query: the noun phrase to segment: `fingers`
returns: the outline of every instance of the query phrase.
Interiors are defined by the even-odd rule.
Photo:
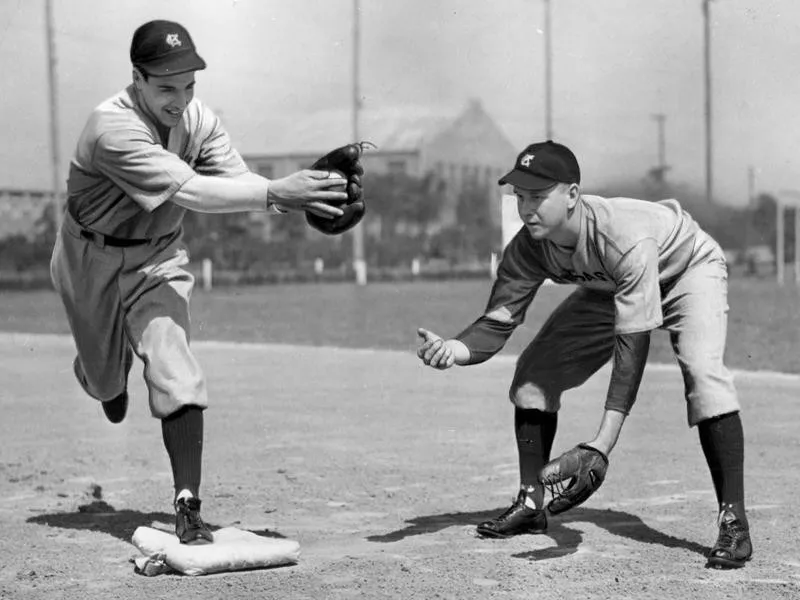
[[[427,365],[439,369],[446,369],[452,367],[455,361],[455,358],[452,350],[443,339],[437,337],[434,339],[429,339],[421,345],[417,352],[418,357]]]
[[[331,219],[342,216],[344,213],[341,209],[330,205],[320,201],[312,201],[304,205],[304,210],[321,217]]]
[[[427,341],[431,339],[439,337],[430,331],[424,328],[418,328],[417,331],[418,336],[422,338]]]

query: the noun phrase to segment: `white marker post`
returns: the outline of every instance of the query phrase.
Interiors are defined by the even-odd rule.
[[[202,282],[204,291],[208,292],[212,290],[212,272],[213,268],[211,259],[205,258],[202,262]]]

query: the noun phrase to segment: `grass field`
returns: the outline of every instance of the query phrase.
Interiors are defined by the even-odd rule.
[[[747,443],[747,498],[756,554],[745,569],[729,572],[704,570],[704,555],[716,535],[713,492],[695,431],[686,428],[681,377],[674,367],[653,365],[646,372],[639,400],[615,451],[606,483],[583,507],[551,520],[549,534],[488,541],[474,536],[474,525],[506,507],[518,482],[511,409],[505,397],[514,358],[566,289],[545,287],[527,323],[502,355],[483,365],[440,373],[422,367],[413,353],[417,325],[452,334],[481,312],[487,288],[479,282],[449,282],[445,284],[290,286],[198,292],[194,299],[195,350],[208,376],[212,404],[206,419],[204,513],[213,528],[233,525],[269,537],[285,537],[301,542],[301,562],[291,567],[196,578],[165,575],[151,579],[135,575],[128,559],[137,552],[129,541],[137,525],[170,526],[170,474],[158,424],[149,415],[145,390],[135,366],[130,416],[114,427],[103,420],[101,408],[82,394],[71,374],[72,347],[56,297],[50,292],[2,294],[1,330],[27,333],[0,335],[0,598],[85,600],[94,598],[367,599],[493,598],[702,599],[800,598],[800,560],[795,473],[800,465],[800,376],[737,371]],[[795,291],[757,282],[732,282],[730,366],[797,372]],[[594,435],[608,378],[606,368],[580,389],[566,394],[554,452]],[[672,362],[662,335],[653,350],[653,359]],[[106,509],[92,513],[101,498]]]
[[[487,280],[390,284],[380,283],[361,287],[350,284],[308,284],[216,289],[208,294],[196,289],[193,301],[193,334],[195,340],[213,340],[320,345],[354,348],[409,350],[416,347],[416,327],[423,326],[445,335],[454,335],[482,313],[491,283]],[[727,361],[730,367],[800,373],[800,290],[794,286],[778,287],[770,280],[737,278],[731,280],[729,296],[730,305]],[[69,333],[60,302],[53,292],[1,292],[0,332]],[[504,350],[505,354],[516,355],[523,349],[560,299],[570,292],[570,286],[545,286],[540,292],[529,311],[527,322],[516,332]],[[650,358],[654,362],[674,363],[666,334],[659,332],[654,337]]]

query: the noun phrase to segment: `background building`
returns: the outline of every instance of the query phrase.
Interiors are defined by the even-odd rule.
[[[486,189],[494,223],[499,224],[501,220],[497,179],[508,170],[518,151],[478,100],[471,100],[461,112],[435,110],[408,106],[364,111],[360,113],[360,138],[378,146],[365,153],[363,163],[367,174],[402,173],[418,177],[431,173],[445,183],[445,195],[442,199],[441,227],[455,222],[455,208],[460,194],[466,186],[479,186]],[[349,110],[329,110],[315,113],[305,119],[286,127],[275,136],[264,140],[263,149],[257,152],[245,152],[244,158],[252,170],[269,178],[278,178],[310,165],[320,156],[352,139],[352,116]],[[368,178],[364,184],[368,190]],[[270,220],[265,221],[268,230]]]

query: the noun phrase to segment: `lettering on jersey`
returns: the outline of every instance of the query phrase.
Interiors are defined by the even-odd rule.
[[[166,44],[173,48],[183,45],[177,33],[171,33],[166,35]]]
[[[528,153],[530,154],[525,154],[520,160],[520,164],[525,167],[530,167],[530,165],[533,161],[536,155]]]
[[[609,279],[605,273],[598,271],[593,273],[585,272],[578,272],[574,270],[568,269],[558,274],[554,279],[560,282],[569,282],[574,283],[578,282],[601,281],[609,281]]]

